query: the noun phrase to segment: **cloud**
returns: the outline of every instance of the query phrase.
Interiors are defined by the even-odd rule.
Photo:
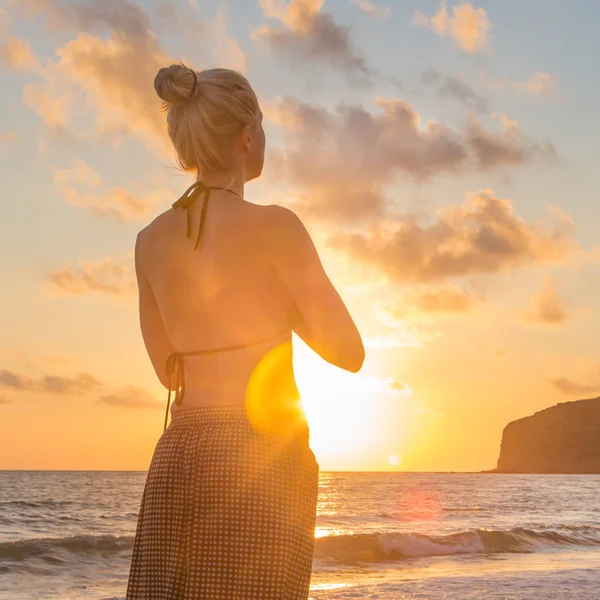
[[[23,89],[23,101],[39,115],[44,123],[53,133],[64,135],[67,129],[68,116],[73,100],[73,94],[71,90],[61,88],[57,83],[55,70],[51,67],[43,67],[38,57],[32,50],[29,41],[24,41],[8,34],[5,41],[0,44],[0,62],[14,70],[33,71],[45,80],[44,84],[34,83],[26,84]]]
[[[101,177],[81,159],[77,158],[72,169],[65,169],[57,170],[53,175],[54,183],[58,185],[62,188],[67,188],[74,184],[81,184],[89,186],[96,187],[100,185],[102,181]]]
[[[486,100],[471,88],[468,84],[454,76],[444,76],[434,70],[428,70],[422,77],[424,83],[428,85],[437,85],[436,93],[441,98],[449,98],[457,100],[471,109],[484,113],[488,113],[488,106]]]
[[[543,285],[539,292],[532,297],[530,309],[524,315],[525,319],[530,322],[547,325],[555,325],[564,323],[567,319],[567,314],[560,298],[554,281],[548,280]]]
[[[520,81],[513,81],[506,79],[493,77],[487,74],[484,70],[480,69],[478,73],[479,77],[486,86],[495,91],[504,90],[514,90],[532,97],[540,97],[546,95],[551,95],[555,93],[558,86],[558,77],[546,72],[536,71],[528,80]]]
[[[86,94],[97,113],[96,125],[100,131],[109,132],[117,131],[140,135],[152,141],[163,138],[166,130],[163,116],[159,109],[159,101],[151,84],[159,68],[171,62],[158,46],[153,36],[141,39],[127,37],[118,33],[112,35],[108,40],[83,34],[68,43],[59,52],[61,59],[59,66],[63,67]]]
[[[556,152],[550,144],[539,144],[520,131],[517,124],[504,117],[499,130],[489,131],[473,117],[463,130],[455,130],[438,123],[430,122],[423,124],[415,108],[400,98],[376,98],[377,110],[372,112],[358,104],[341,104],[333,111],[287,97],[267,103],[264,113],[269,120],[284,127],[283,147],[269,150],[270,171],[300,192],[294,200],[305,211],[315,218],[341,218],[351,221],[379,218],[384,216],[389,205],[383,189],[402,174],[420,182],[444,173],[486,171],[496,168],[521,165],[531,161],[556,161]]]
[[[45,375],[42,380],[42,385],[43,391],[58,394],[80,394],[89,392],[97,389],[103,387],[103,384],[93,377],[85,373],[79,373],[72,378],[52,375]]]
[[[266,18],[281,21],[282,27],[278,28],[265,25],[255,30],[252,37],[265,43],[276,53],[285,55],[295,63],[303,64],[308,61],[326,63],[336,68],[343,69],[351,83],[367,83],[373,74],[355,48],[351,39],[351,29],[335,22],[331,14],[320,11],[324,0],[291,0],[287,4],[282,0],[261,0],[260,5]]]
[[[473,300],[469,294],[460,288],[448,286],[440,289],[416,293],[411,303],[416,310],[425,313],[440,313],[444,314],[453,313],[459,313],[468,311],[473,306]]]
[[[13,36],[8,35],[5,40],[0,42],[0,62],[12,69],[17,70],[35,70],[41,67],[37,55],[31,49],[30,42],[21,40]]]
[[[69,116],[74,100],[72,92],[68,90],[59,91],[56,87],[50,84],[45,85],[39,84],[26,84],[23,89],[23,99],[26,105],[33,109],[42,119],[44,123],[52,133],[60,135],[66,135],[68,128]]]
[[[492,24],[483,8],[475,8],[471,3],[463,3],[455,5],[452,9],[452,16],[449,15],[446,1],[442,0],[438,11],[430,18],[418,11],[414,12],[411,24],[425,27],[431,30],[438,36],[450,36],[464,52],[471,53],[487,49],[489,44],[489,36]]]
[[[394,221],[384,222],[367,233],[342,232],[331,237],[330,246],[347,254],[350,259],[375,267],[392,282],[425,282],[476,273],[494,273],[526,266],[538,262],[560,262],[575,248],[573,222],[550,210],[554,222],[551,228],[540,223],[527,224],[523,219],[515,215],[511,200],[494,198],[492,189],[469,194],[462,205],[444,207],[439,210],[435,222],[426,226],[420,225],[415,214],[408,214]]]
[[[416,329],[421,326],[427,326],[433,323],[433,317],[439,318],[468,312],[473,309],[476,299],[466,291],[454,285],[446,285],[441,287],[430,289],[415,289],[412,285],[410,291],[406,292],[402,298],[391,303],[383,304],[382,308],[384,312],[381,319],[382,323],[409,323]],[[431,341],[431,337],[426,341]]]
[[[156,146],[157,139],[164,144],[166,128],[160,108],[160,102],[153,89],[152,82],[159,68],[172,61],[162,49],[152,29],[149,18],[139,6],[126,0],[94,1],[77,3],[58,0],[27,0],[17,3],[12,3],[32,17],[41,15],[50,30],[62,32],[74,29],[80,34],[57,51],[58,61],[49,63],[39,71],[45,81],[45,86],[38,85],[27,92],[30,105],[40,112],[49,97],[56,95],[63,100],[80,92],[96,114],[95,128],[104,133],[128,133],[139,134]],[[46,100],[36,102],[36,98],[45,94]],[[100,32],[102,36],[94,36],[89,32]]]
[[[559,159],[553,144],[547,143],[539,144],[521,132],[516,122],[503,115],[493,112],[492,116],[502,118],[503,129],[499,132],[489,132],[473,117],[468,130],[469,142],[473,150],[474,156],[480,167],[485,170],[501,166],[519,165],[530,160],[537,159],[553,162]]]
[[[63,268],[50,273],[46,276],[46,281],[55,291],[59,291],[64,294],[80,296],[92,293],[99,293],[114,296],[132,295],[136,293],[137,287],[131,254],[121,258],[108,257],[94,261],[80,261],[76,267]]]
[[[11,402],[4,396],[0,396],[0,405],[3,404],[8,404]]]
[[[53,180],[69,204],[86,208],[99,215],[116,219],[121,221],[144,220],[157,210],[159,206],[170,198],[170,193],[166,190],[155,189],[144,194],[142,198],[120,188],[115,188],[108,192],[104,193],[92,190],[101,186],[102,179],[84,160],[77,158],[72,169],[61,169],[54,172]],[[78,189],[83,187],[88,189]]]
[[[600,393],[600,384],[582,384],[564,377],[560,377],[555,379],[548,379],[549,383],[564,395],[577,396],[583,397],[593,395]]]
[[[19,393],[28,392],[49,394],[57,396],[64,395],[77,395],[81,396],[95,394],[105,390],[105,385],[100,381],[87,373],[81,372],[69,377],[47,374],[37,378],[33,378],[5,369],[0,369],[0,386]],[[159,401],[150,393],[140,388],[129,385],[117,391],[100,395],[97,400],[97,404],[106,404],[128,408],[155,409],[164,409],[164,403]],[[4,396],[0,395],[0,404],[9,402]]]
[[[52,375],[45,375],[36,380],[22,375],[6,369],[0,370],[0,385],[19,392],[24,391],[49,393],[54,394],[84,394],[96,391],[104,386],[102,383],[87,373],[79,373],[71,377],[67,377]]]
[[[29,380],[27,380],[21,376],[11,371],[4,369],[0,370],[0,384],[13,389],[18,390],[22,390],[26,389],[29,384]]]
[[[557,87],[558,78],[548,73],[536,71],[530,80],[519,82],[515,82],[511,85],[517,89],[531,96],[536,96],[553,93]]]
[[[132,386],[128,386],[113,395],[101,395],[97,403],[126,408],[143,409],[164,409],[164,403],[159,401],[150,393],[145,390]]]
[[[172,150],[166,132],[166,124],[160,101],[153,88],[154,77],[160,68],[179,61],[170,56],[163,48],[149,15],[139,3],[128,0],[8,0],[15,8],[45,24],[49,31],[61,33],[73,32],[77,35],[56,51],[56,60],[47,62],[38,72],[43,81],[29,86],[26,101],[43,119],[53,132],[84,135],[91,131],[109,141],[116,141],[125,136],[135,136],[146,142],[147,147],[163,156],[172,156]],[[197,17],[197,12],[170,0],[149,8],[158,22],[158,31],[174,31],[182,41],[187,41],[193,53],[198,53],[199,40],[209,48],[220,64],[243,71],[247,62],[244,52],[227,31],[227,3],[221,1],[214,22],[201,22]],[[81,131],[80,122],[90,122],[89,130]]]
[[[391,8],[388,6],[376,5],[369,0],[351,0],[353,4],[357,6],[364,12],[372,16],[377,17],[389,17],[391,13]]]

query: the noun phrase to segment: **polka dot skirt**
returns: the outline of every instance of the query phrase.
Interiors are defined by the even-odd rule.
[[[126,600],[307,600],[311,577],[317,502],[319,466],[308,443],[308,433],[285,439],[258,432],[249,421],[244,407],[222,406],[218,407],[192,407],[179,410],[159,440],[153,456],[145,484],[137,526],[126,596]]]

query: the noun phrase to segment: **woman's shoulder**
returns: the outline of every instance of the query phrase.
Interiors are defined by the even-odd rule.
[[[168,208],[156,216],[145,226],[137,234],[137,243],[143,244],[148,238],[152,237],[155,232],[163,228],[173,216],[173,208]]]
[[[260,205],[260,221],[267,227],[276,231],[286,230],[292,230],[299,227],[303,227],[302,222],[296,213],[292,209],[282,205],[276,204],[272,204],[268,205]]]

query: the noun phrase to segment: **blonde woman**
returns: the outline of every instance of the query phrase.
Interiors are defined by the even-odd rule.
[[[359,331],[324,271],[309,234],[294,213],[279,205],[256,205],[244,200],[244,184],[262,175],[265,145],[262,115],[254,90],[241,74],[224,68],[196,72],[182,64],[161,69],[153,82],[167,112],[168,131],[182,168],[197,175],[196,180],[174,204],[138,234],[135,249],[141,330],[148,353],[160,382],[169,390],[164,427],[149,468],[139,514],[126,596],[127,600],[306,600],[309,591],[314,543],[319,466],[309,446],[309,432],[293,375],[291,334],[293,330],[322,358],[354,373],[362,367],[364,350]]]

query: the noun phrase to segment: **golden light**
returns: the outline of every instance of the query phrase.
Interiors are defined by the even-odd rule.
[[[301,342],[294,345],[294,367],[302,404],[310,429],[310,444],[323,469],[328,470],[328,462],[341,470],[356,468],[360,471],[382,462],[375,457],[381,456],[381,433],[389,416],[385,407],[386,397],[394,396],[394,401],[401,402],[399,396],[411,394],[410,388],[399,387],[391,380],[349,373],[325,363]],[[401,431],[403,424],[399,422],[397,427]]]
[[[397,455],[393,454],[388,457],[388,464],[393,467],[395,467],[399,466],[401,462],[401,458]]]

